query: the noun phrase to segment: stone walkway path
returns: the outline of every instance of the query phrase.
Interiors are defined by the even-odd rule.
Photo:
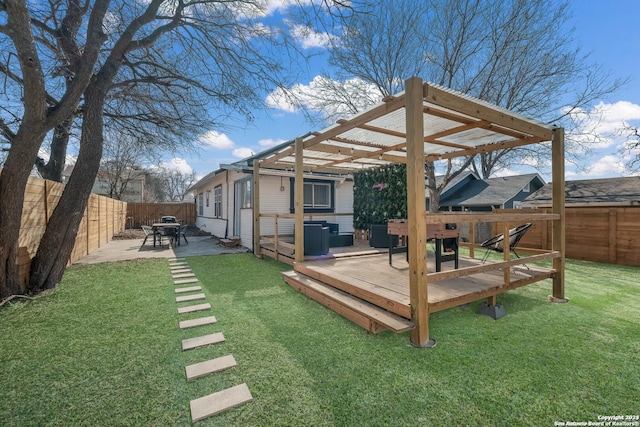
[[[190,401],[190,408],[193,423],[253,400],[247,385],[244,383],[239,385],[204,396]],[[193,286],[175,287],[176,303],[181,303],[206,300],[206,296],[199,285],[192,285],[198,282],[184,258],[170,258],[169,262],[175,286],[191,285]],[[194,381],[200,378],[233,368],[237,365],[235,359],[232,355],[228,355],[185,366],[185,372],[188,381]],[[191,350],[223,343],[225,339],[221,331],[183,340],[182,345],[183,351]],[[217,323],[215,316],[205,316],[188,320],[180,321],[179,326],[182,329],[194,328]],[[179,314],[207,311],[211,309],[211,305],[207,302],[178,308]]]

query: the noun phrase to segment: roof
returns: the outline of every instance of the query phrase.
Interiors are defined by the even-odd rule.
[[[565,205],[580,205],[584,206],[593,205],[640,205],[640,177],[629,177],[583,180],[565,181]],[[522,205],[528,207],[551,206],[552,196],[552,184],[548,183],[525,199]]]
[[[422,97],[409,96],[404,92],[386,99],[381,103],[349,119],[327,128],[318,133],[301,138],[303,142],[303,168],[308,171],[342,174],[384,165],[407,162],[407,101],[418,98],[416,103],[421,103],[421,113],[414,113],[412,117],[422,117],[425,160],[439,160],[542,142],[551,140],[553,127],[457,92],[428,83],[422,83]],[[268,154],[255,156],[261,159],[261,167],[288,169],[295,167],[295,147],[292,145]],[[413,84],[420,79],[410,79],[406,83]]]
[[[449,196],[443,197],[440,201],[440,206],[478,206],[501,205],[516,196],[524,187],[534,179],[539,179],[542,185],[544,182],[538,174],[528,174],[484,179],[474,181],[465,186],[460,190]]]

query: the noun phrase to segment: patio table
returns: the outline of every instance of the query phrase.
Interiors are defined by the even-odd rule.
[[[180,223],[172,222],[164,222],[160,223],[156,223],[152,224],[153,233],[154,239],[154,248],[156,245],[156,241],[157,231],[162,231],[166,229],[171,229],[171,233],[174,243],[177,239],[177,246],[180,246],[180,240],[175,237],[179,237],[178,232],[180,227]]]

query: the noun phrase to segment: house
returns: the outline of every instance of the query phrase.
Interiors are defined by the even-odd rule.
[[[222,165],[219,169],[208,174],[187,190],[195,194],[197,209],[196,226],[219,238],[238,237],[242,246],[253,248],[253,174],[254,160],[259,156],[265,156],[292,145],[295,141],[289,141],[233,164]],[[322,219],[338,224],[340,233],[353,233],[352,211],[353,213],[353,181],[351,175],[341,174],[304,173],[304,211],[306,215],[322,214]],[[261,169],[259,177],[259,194],[261,214],[260,229],[264,235],[293,236],[294,224],[294,172],[286,169]]]
[[[565,183],[565,204],[572,207],[585,206],[640,206],[640,176],[629,177],[567,181]],[[552,194],[552,182],[545,185],[537,191],[529,195],[522,203],[522,207],[533,208],[551,206]]]
[[[461,173],[449,181],[442,191],[440,195],[440,200],[448,194],[452,194],[456,192],[461,190],[472,182],[479,179],[477,175],[474,172],[466,171]],[[429,210],[430,208],[430,193],[427,187],[425,192],[426,202],[426,209]],[[443,174],[436,177],[436,186],[440,186],[444,178]]]
[[[445,189],[440,198],[440,211],[464,211],[491,212],[494,208],[505,209],[520,208],[523,200],[546,184],[538,173],[482,179],[473,174],[466,175],[462,185],[457,185]]]
[[[118,172],[117,178],[115,172],[101,167],[98,172],[93,186],[91,192],[98,195],[116,198],[123,201],[130,202],[144,202],[145,180],[145,174],[143,170],[127,168]],[[67,165],[63,171],[62,175],[63,183],[67,182],[73,171],[74,165]],[[119,198],[114,196],[114,193],[110,190],[113,184],[115,192],[119,194]]]

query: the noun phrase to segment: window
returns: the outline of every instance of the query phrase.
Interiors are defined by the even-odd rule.
[[[304,208],[331,208],[330,197],[330,184],[326,183],[304,183]]]
[[[252,185],[251,177],[235,182],[236,194],[236,200],[238,204],[238,209],[252,208],[252,193],[251,189]]]
[[[304,179],[304,197],[303,201],[304,207],[304,212],[319,213],[334,212],[334,181],[327,181],[311,179]],[[295,212],[294,194],[295,190],[294,180],[292,177],[291,180],[290,213]]]
[[[217,185],[219,186],[214,187],[214,217],[218,218],[222,218],[222,185]]]
[[[198,196],[198,215],[200,216],[204,216],[204,195],[203,193],[199,193]]]
[[[209,197],[210,195],[210,190],[207,190],[206,193],[206,207],[209,207],[210,205]]]

